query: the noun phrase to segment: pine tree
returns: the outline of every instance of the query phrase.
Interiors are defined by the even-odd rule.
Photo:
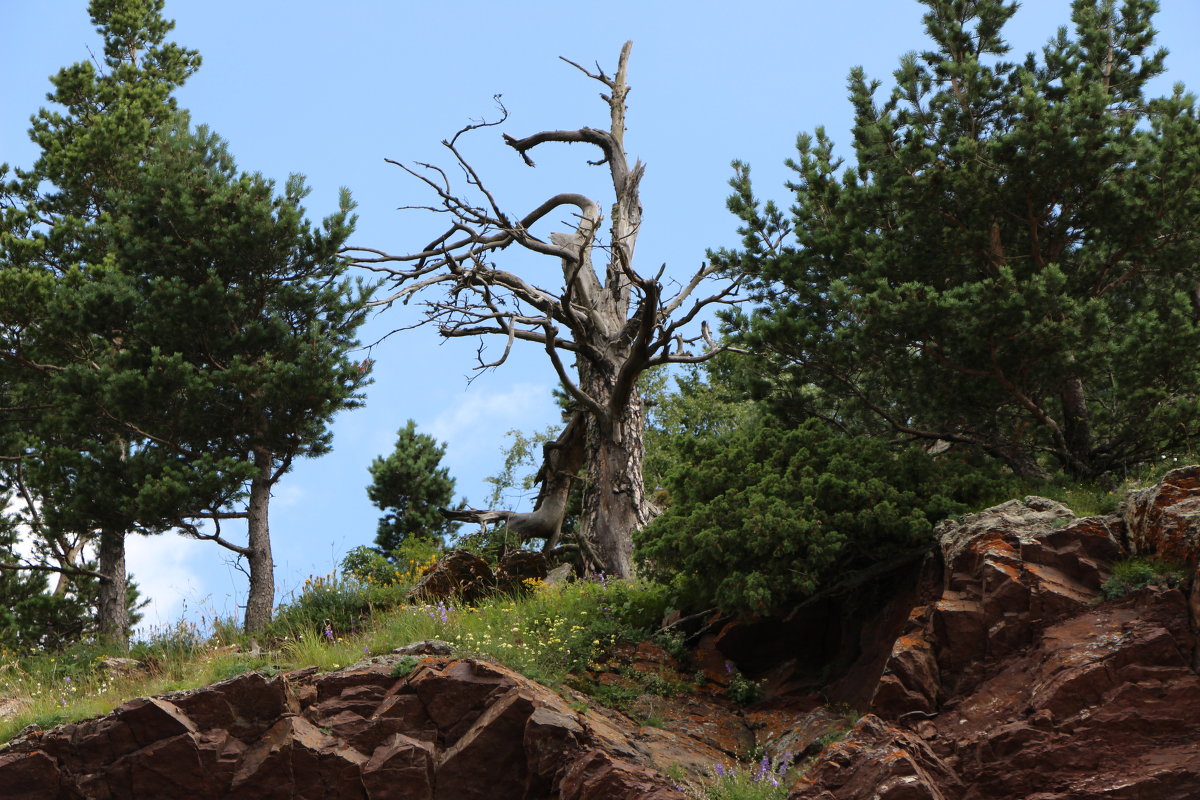
[[[26,652],[41,648],[55,649],[80,639],[91,624],[89,608],[72,593],[57,595],[50,592],[47,572],[25,569],[15,550],[18,534],[15,516],[0,512],[0,651]],[[7,496],[0,492],[0,504],[8,500]]]
[[[379,521],[375,548],[385,555],[391,553],[408,539],[426,539],[440,541],[457,527],[441,514],[440,509],[449,507],[453,501],[455,481],[440,463],[445,454],[445,446],[429,435],[417,432],[415,422],[409,419],[405,427],[398,429],[396,447],[386,458],[378,457],[369,466],[372,482],[367,489],[369,500],[386,513]]]
[[[140,304],[112,321],[125,337],[141,345],[122,348],[119,374],[108,382],[139,429],[155,432],[156,444],[183,456],[192,467],[171,482],[161,481],[157,508],[174,521],[246,519],[247,544],[236,544],[220,533],[185,524],[194,537],[209,539],[246,558],[251,578],[245,622],[247,630],[259,631],[270,621],[274,590],[268,515],[271,490],[298,458],[322,456],[330,447],[329,421],[336,412],[357,406],[369,364],[349,358],[363,317],[363,292],[343,276],[348,264],[337,255],[353,228],[350,196],[343,190],[339,210],[314,229],[305,218],[301,202],[308,192],[301,177],[294,174],[280,192],[262,175],[239,173],[224,143],[203,127],[192,131],[182,120],[157,141],[135,190],[123,193],[102,226],[119,268],[132,276]],[[237,475],[246,478],[235,493],[225,488]]]
[[[129,532],[158,533],[178,526],[247,557],[251,579],[245,624],[252,632],[268,624],[274,597],[268,518],[269,491],[298,457],[319,455],[329,448],[328,421],[337,410],[355,405],[367,369],[347,356],[362,318],[362,297],[343,277],[346,262],[337,255],[354,225],[348,194],[319,231],[309,226],[300,203],[308,191],[295,175],[280,193],[263,176],[239,173],[223,142],[203,128],[193,129],[170,94],[199,63],[198,55],[163,42],[172,25],[161,18],[161,3],[150,0],[95,0],[90,10],[105,41],[105,72],[81,63],[59,72],[52,97],[66,113],[40,111],[30,134],[43,150],[37,164],[8,184],[0,280],[1,359],[12,399],[9,426],[25,431],[15,452],[43,503],[47,531],[74,533],[97,540],[101,578],[100,629],[105,638],[125,639],[124,538]],[[219,525],[229,519],[248,520],[247,545],[230,542]]]
[[[129,626],[125,599],[124,536],[133,529],[159,533],[162,524],[139,525],[138,495],[164,455],[115,418],[113,410],[88,399],[89,384],[108,373],[108,361],[122,346],[107,330],[85,330],[90,310],[131,302],[130,286],[111,270],[102,278],[108,248],[97,225],[120,191],[133,187],[159,128],[175,119],[179,111],[172,94],[199,67],[199,54],[164,41],[173,24],[161,17],[162,0],[93,0],[88,11],[104,41],[103,59],[76,63],[50,78],[54,88],[48,98],[62,110],[40,110],[29,133],[42,152],[30,171],[19,170],[4,186],[5,201],[0,237],[0,298],[4,340],[0,354],[12,404],[5,421],[27,433],[11,457],[23,458],[41,499],[60,498],[63,504],[43,509],[52,529],[84,532],[97,538],[101,573],[99,607],[101,637],[124,642]]]
[[[823,129],[799,138],[792,217],[753,196],[747,166],[737,163],[731,209],[743,219],[744,250],[717,254],[722,265],[753,277],[762,306],[738,325],[745,341],[774,353],[781,385],[808,409],[843,424],[982,449],[1026,476],[1044,476],[1047,466],[1085,477],[1121,470],[1195,439],[1200,421],[1200,374],[1193,356],[1200,344],[1200,179],[1200,134],[1194,98],[1180,87],[1169,97],[1146,98],[1147,81],[1163,73],[1165,52],[1155,49],[1151,0],[1075,0],[1072,5],[1073,34],[1062,28],[1039,54],[1011,63],[1001,31],[1018,4],[996,0],[922,0],[931,49],[902,58],[891,94],[877,103],[878,84],[856,69],[850,75],[850,98],[855,110],[853,161],[843,165]]]

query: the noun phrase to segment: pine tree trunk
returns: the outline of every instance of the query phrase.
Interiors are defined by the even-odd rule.
[[[97,619],[99,637],[102,642],[118,645],[123,649],[128,646],[129,630],[125,544],[125,535],[123,531],[102,530],[99,537],[98,556],[100,573],[106,577],[99,581]]]
[[[588,417],[584,461],[588,468],[582,504],[581,537],[590,545],[595,569],[612,577],[627,578],[633,575],[632,532],[648,523],[654,517],[654,508],[645,495],[643,472],[644,447],[643,442],[644,418],[639,395],[635,390],[621,408],[621,413],[609,421],[601,420],[592,415]],[[592,379],[583,382],[592,397],[611,397],[611,390],[604,392],[605,381]]]
[[[1081,477],[1089,477],[1093,472],[1090,425],[1087,401],[1082,381],[1078,378],[1071,378],[1064,382],[1060,395],[1063,417],[1063,430],[1068,452],[1067,467],[1070,472]]]
[[[244,627],[249,634],[263,631],[271,620],[274,596],[273,562],[269,530],[268,515],[272,479],[273,461],[271,453],[264,448],[256,448],[254,452],[254,462],[258,471],[252,481],[248,505],[248,562],[250,577]]]

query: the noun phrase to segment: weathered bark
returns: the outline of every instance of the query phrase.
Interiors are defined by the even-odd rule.
[[[629,577],[633,574],[632,551],[632,532],[643,527],[657,512],[646,497],[642,470],[644,455],[643,437],[644,421],[640,398],[635,389],[622,401],[612,395],[612,388],[602,379],[588,377],[589,370],[581,370],[590,395],[604,397],[615,412],[606,418],[592,416],[587,421],[584,461],[587,466],[587,475],[583,496],[580,538],[586,542],[595,559],[592,569],[619,577]]]
[[[254,462],[257,472],[252,480],[247,509],[248,542],[246,555],[249,571],[249,586],[244,625],[247,633],[262,632],[270,622],[273,609],[274,591],[273,560],[271,546],[268,515],[271,489],[273,482],[273,461],[271,453],[263,447],[257,447],[254,451]]]
[[[103,641],[124,648],[128,646],[129,630],[125,544],[125,531],[101,530],[98,545],[99,571],[104,577],[99,580],[97,619],[99,638]]]

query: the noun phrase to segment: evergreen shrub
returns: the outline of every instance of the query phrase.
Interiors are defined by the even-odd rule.
[[[970,465],[951,453],[935,458],[914,447],[898,448],[880,440],[839,434],[815,420],[789,430],[767,421],[746,429],[691,440],[684,458],[667,476],[672,505],[635,537],[644,575],[670,585],[683,608],[716,606],[725,612],[748,616],[769,613],[784,604],[804,598],[881,563],[917,554],[931,543],[934,523],[994,495],[1002,481],[995,468]]]

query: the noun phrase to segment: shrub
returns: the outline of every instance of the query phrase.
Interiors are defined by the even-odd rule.
[[[395,663],[390,672],[391,677],[396,678],[401,678],[411,673],[421,659],[414,656],[404,656]]]
[[[732,669],[728,686],[726,692],[730,699],[739,705],[745,706],[754,703],[762,697],[764,685],[762,681],[752,681],[736,669]]]
[[[387,555],[371,547],[359,546],[351,549],[343,559],[342,568],[344,573],[364,583],[380,586],[388,586],[397,584],[414,585],[425,571],[436,562],[440,549],[438,543],[427,539],[409,538]]]
[[[934,459],[915,447],[897,449],[880,440],[840,435],[814,421],[788,431],[766,421],[752,428],[691,440],[685,462],[671,471],[668,480],[672,505],[634,538],[646,574],[671,586],[682,604],[695,609],[715,605],[725,612],[748,616],[767,613],[787,602],[807,596],[856,571],[920,550],[929,545],[934,522],[964,509],[994,487],[983,472],[955,458]]]
[[[1149,585],[1158,585],[1176,588],[1183,586],[1187,579],[1187,572],[1182,566],[1154,557],[1135,557],[1116,562],[1113,566],[1112,574],[1102,587],[1103,596],[1109,600],[1118,598]]]
[[[341,638],[354,634],[375,611],[389,609],[403,604],[409,587],[407,583],[376,583],[358,578],[354,573],[339,574],[336,570],[324,576],[309,576],[298,593],[293,593],[288,602],[280,605],[268,629],[268,633],[277,639],[294,638],[308,631],[322,632],[329,630]]]

